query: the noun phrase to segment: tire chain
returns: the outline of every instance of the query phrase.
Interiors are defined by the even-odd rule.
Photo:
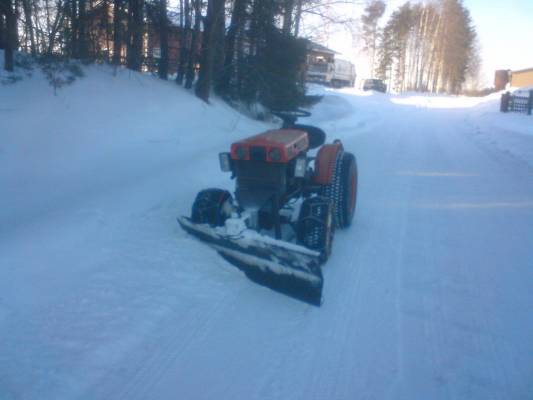
[[[322,195],[332,200],[333,204],[333,212],[335,224],[336,228],[341,228],[344,224],[342,212],[342,201],[343,187],[341,169],[342,171],[342,163],[344,152],[342,151],[338,151],[336,161],[333,170],[332,176],[332,180],[330,184],[324,186],[322,191]]]
[[[303,239],[305,246],[314,249],[316,249],[322,244],[324,235],[326,234],[324,230],[324,217],[323,215],[327,206],[327,205],[321,202],[316,204],[311,204],[309,207],[309,215],[302,220],[304,224],[308,221],[312,222],[312,227],[305,235]]]

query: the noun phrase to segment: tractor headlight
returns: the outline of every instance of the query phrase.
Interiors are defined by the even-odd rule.
[[[305,174],[307,165],[307,161],[305,157],[298,157],[296,160],[294,174],[295,177],[301,178],[305,177]]]
[[[238,146],[236,150],[236,154],[239,159],[245,159],[247,156],[247,149],[243,146]]]
[[[273,161],[277,162],[281,160],[281,153],[279,149],[277,148],[273,148],[269,151],[268,155],[270,160]]]
[[[232,171],[231,170],[231,162],[230,153],[225,152],[223,153],[219,153],[219,160],[221,171],[226,172]]]

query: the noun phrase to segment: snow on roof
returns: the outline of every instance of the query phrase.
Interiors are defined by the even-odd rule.
[[[307,46],[309,50],[314,51],[327,53],[332,54],[339,54],[339,53],[324,46],[320,44],[308,40],[308,42]]]
[[[511,73],[520,73],[533,71],[533,66],[532,68],[528,68],[524,69],[511,71]]]

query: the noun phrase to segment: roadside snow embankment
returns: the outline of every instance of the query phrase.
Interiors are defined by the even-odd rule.
[[[495,93],[484,98],[471,109],[467,115],[466,121],[472,128],[475,134],[483,143],[494,147],[527,164],[533,168],[533,116],[522,113],[511,112],[505,113],[500,112],[500,101],[501,93]]]
[[[472,132],[481,144],[508,154],[528,164],[533,167],[533,116],[514,112],[500,113],[500,103],[501,93],[495,93],[485,97],[444,96],[440,95],[422,95],[415,93],[406,93],[394,96],[389,99],[393,104],[423,108],[456,111],[464,114],[464,121],[468,128],[466,132]]]
[[[194,163],[209,156],[211,165],[217,166],[216,151],[227,146],[231,138],[261,129],[262,125],[249,120],[215,99],[213,106],[205,104],[172,82],[165,82],[120,68],[114,77],[109,67],[88,67],[85,71],[87,76],[53,94],[53,90],[37,70],[33,78],[1,87],[0,106],[1,130],[0,157],[0,181],[6,194],[0,200],[0,222],[13,224],[56,208],[64,209],[103,191],[135,183],[182,160]]]

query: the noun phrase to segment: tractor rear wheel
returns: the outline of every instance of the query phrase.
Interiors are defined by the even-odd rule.
[[[357,163],[354,155],[348,152],[339,152],[333,170],[330,183],[323,186],[322,195],[332,200],[334,205],[334,214],[336,227],[343,228],[350,226],[355,212],[357,192]]]
[[[340,228],[344,228],[350,226],[355,213],[357,194],[357,187],[358,175],[356,159],[354,155],[345,151],[342,157],[342,163],[340,173],[340,191],[341,189],[340,203],[337,207],[337,223]]]
[[[330,199],[319,196],[304,199],[301,207],[297,227],[297,235],[298,243],[310,249],[315,250],[320,252],[322,261],[325,262],[331,253],[332,244],[334,233],[334,226],[333,204]]]
[[[230,217],[233,206],[233,200],[231,195],[228,191],[220,189],[205,189],[198,193],[192,207],[192,213],[191,220],[195,223],[206,223],[212,226],[221,226],[225,224],[226,219]]]

